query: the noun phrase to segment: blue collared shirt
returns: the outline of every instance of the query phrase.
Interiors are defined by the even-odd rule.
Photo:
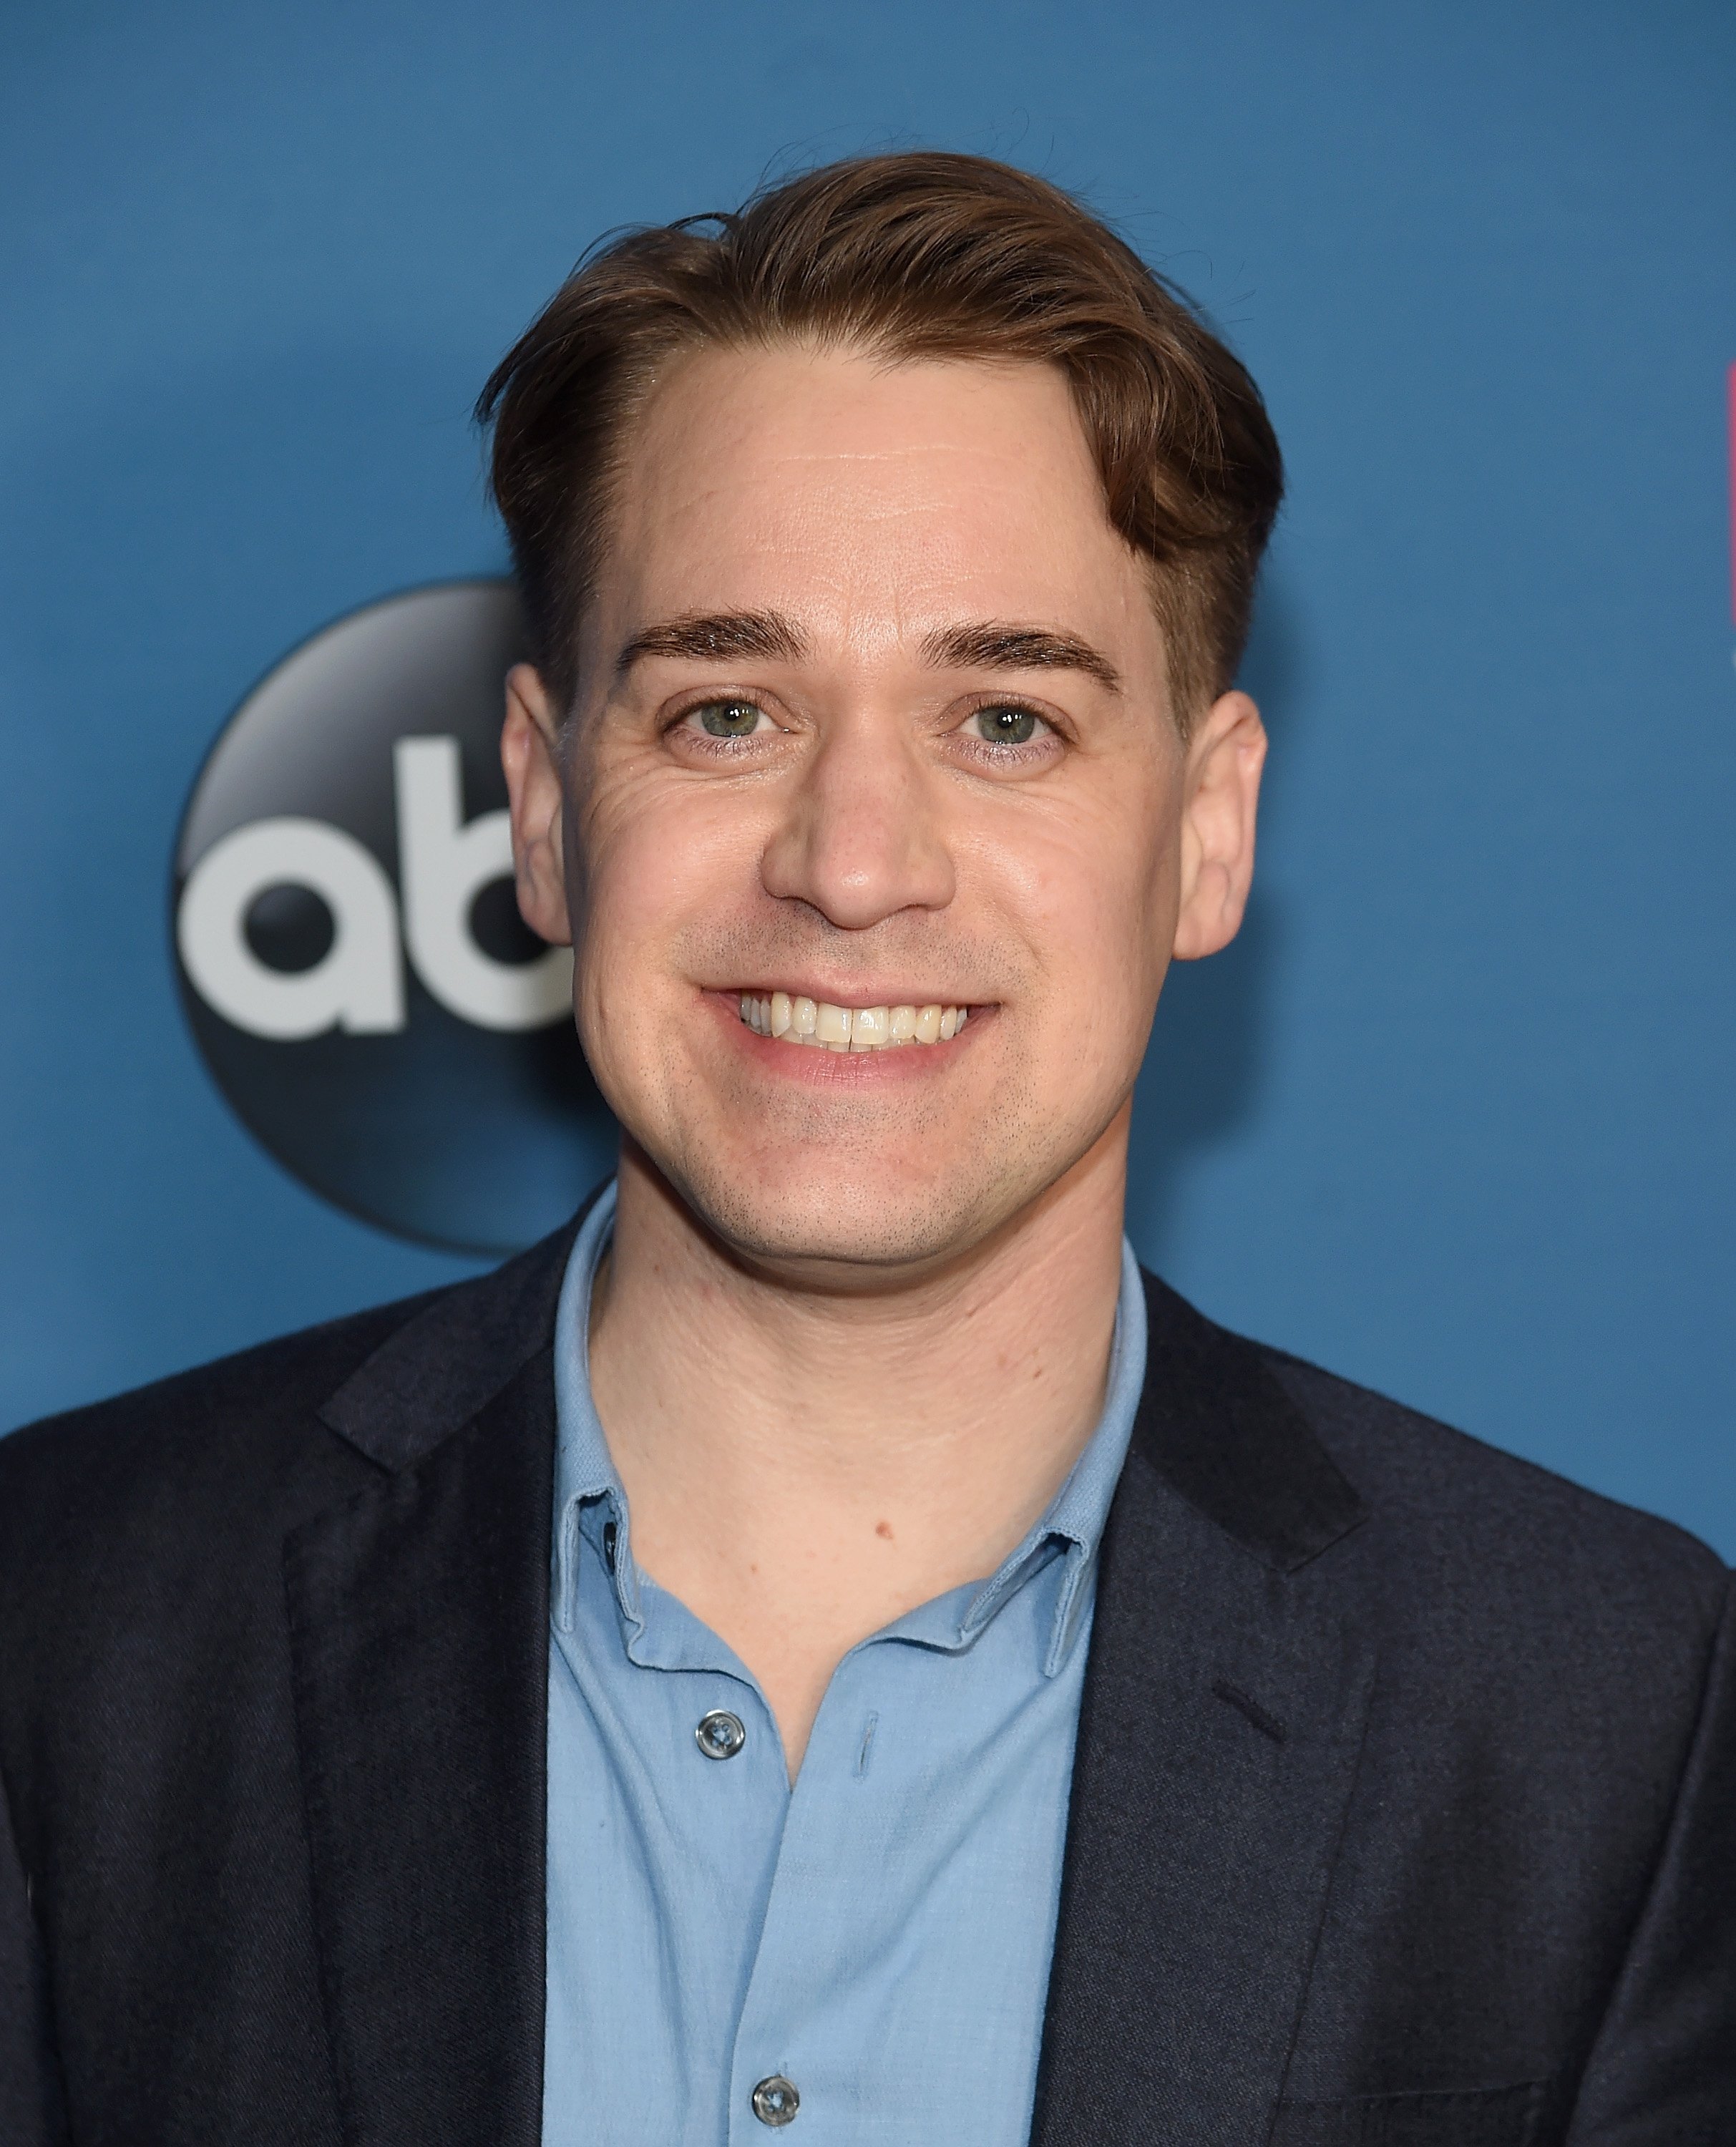
[[[1126,1450],[1145,1366],[1144,1299],[1132,1251],[1126,1249],[1105,1405],[1098,1427],[1046,1514],[997,1574],[927,1603],[852,1649],[832,1676],[793,1788],[772,1714],[750,1671],[707,1626],[633,1564],[628,1508],[590,1395],[587,1343],[591,1284],[613,1224],[613,1189],[588,1216],[572,1253],[559,1306],[556,1363],[558,1423],[549,1680],[547,2026],[543,2138],[546,2147],[758,2147],[767,2133],[753,2105],[756,2085],[780,2075],[799,2095],[792,2147],[1012,2147],[1028,2138],[1058,1891],[1072,1759],[1093,1607],[1097,1548]],[[707,1757],[695,1730],[714,1711],[736,1717],[746,1736],[730,1757]]]

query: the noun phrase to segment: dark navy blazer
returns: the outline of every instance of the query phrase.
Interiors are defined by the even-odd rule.
[[[1726,2147],[1736,2136],[1736,1720],[1728,1572],[1696,1541],[1211,1324],[1150,1279],[1151,1346],[1142,1406],[1103,1544],[1033,2134],[1038,2147]],[[543,2026],[545,1723],[553,1403],[551,1329],[570,1229],[483,1279],[315,1329],[0,1440],[0,2134],[8,2147],[535,2147]]]

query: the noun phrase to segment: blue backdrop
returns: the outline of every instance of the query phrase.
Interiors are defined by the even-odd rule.
[[[1138,1248],[1210,1312],[1736,1548],[1732,1346],[1736,734],[1724,373],[1736,353],[1736,13],[1723,0],[1154,0],[606,8],[587,0],[11,1],[0,55],[0,872],[4,873],[0,1418],[14,1422],[355,1305],[462,1274],[468,1262],[393,1241],[320,1204],[251,1144],[203,1073],[174,996],[165,893],[175,827],[203,752],[253,678],[332,616],[414,583],[499,569],[466,408],[480,378],[585,243],[606,226],[733,204],[771,163],[931,142],[1004,155],[1086,192],[1228,328],[1268,393],[1294,483],[1247,672],[1275,737],[1260,888],[1243,941],[1170,987],[1144,1080],[1131,1224]]]

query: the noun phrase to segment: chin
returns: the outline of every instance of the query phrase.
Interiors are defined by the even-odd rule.
[[[838,1288],[883,1286],[897,1277],[927,1274],[972,1250],[1038,1196],[1074,1159],[1027,1137],[987,1143],[966,1137],[892,1144],[865,1141],[853,1154],[848,1142],[679,1143],[680,1152],[656,1159],[669,1184],[713,1236],[742,1262]]]
[[[926,1271],[968,1249],[992,1229],[1000,1206],[993,1189],[952,1178],[838,1169],[835,1158],[808,1168],[786,1153],[773,1169],[712,1169],[702,1164],[672,1174],[680,1193],[713,1234],[742,1261],[789,1273],[840,1279],[848,1269],[861,1270],[864,1282],[886,1278],[888,1271]]]

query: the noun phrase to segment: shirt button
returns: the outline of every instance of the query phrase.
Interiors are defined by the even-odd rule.
[[[753,2113],[761,2122],[773,2128],[783,2127],[793,2120],[798,2112],[800,2099],[795,2085],[784,2076],[775,2074],[761,2079],[753,2089],[751,2099]]]
[[[747,1735],[741,1719],[733,1714],[722,1709],[710,1711],[702,1717],[695,1729],[696,1740],[702,1753],[710,1759],[723,1760],[734,1757],[743,1747]],[[766,2119],[768,2122],[783,2123],[786,2119]]]

